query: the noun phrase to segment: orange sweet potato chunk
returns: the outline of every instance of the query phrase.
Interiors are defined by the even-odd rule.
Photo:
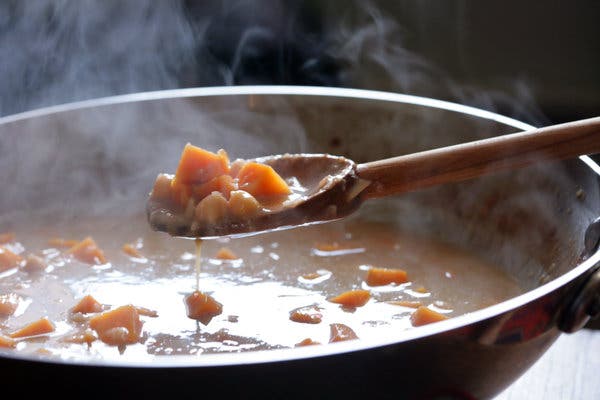
[[[229,175],[221,175],[211,179],[207,182],[201,184],[194,187],[193,192],[193,196],[197,199],[202,199],[207,196],[213,192],[220,192],[226,199],[230,199],[229,198],[231,191],[235,190],[236,186],[234,182],[234,178]]]
[[[240,258],[230,249],[226,247],[221,247],[218,251],[215,257],[218,259],[225,260],[235,260]]]
[[[306,338],[296,344],[295,347],[301,347],[313,345],[319,345],[320,343],[313,340],[314,339],[308,338]]]
[[[419,306],[411,315],[410,320],[413,326],[420,326],[444,320],[448,319],[448,317],[433,310],[425,306]]]
[[[358,339],[357,334],[348,326],[344,324],[340,323],[334,323],[330,325],[330,343],[343,341],[350,340]]]
[[[415,308],[415,309],[421,306],[423,304],[419,301],[401,300],[398,300],[394,301],[389,301],[388,304],[396,305],[398,306],[411,308]]]
[[[15,293],[0,295],[0,317],[6,317],[12,315],[16,310],[18,306],[19,302],[19,298]]]
[[[222,313],[222,304],[216,301],[214,298],[207,294],[197,291],[195,291],[184,298],[188,317],[199,321],[205,325],[209,323],[212,318]]]
[[[237,176],[239,189],[245,191],[258,198],[264,198],[290,195],[291,191],[289,187],[285,181],[271,166],[254,162],[247,162],[240,170]]]
[[[129,243],[127,243],[122,246],[122,250],[123,252],[131,257],[136,258],[144,258],[144,257],[141,253],[136,247]]]
[[[174,182],[186,185],[205,183],[218,176],[228,174],[230,170],[229,159],[226,152],[222,150],[215,153],[187,143],[184,148],[175,174]]]
[[[365,305],[369,300],[371,296],[370,291],[361,289],[357,289],[355,290],[351,290],[343,293],[330,299],[331,302],[340,304],[345,307],[360,307]]]
[[[52,332],[55,330],[54,324],[46,318],[42,318],[29,324],[14,332],[9,335],[12,338],[18,338],[31,336],[40,335]]]
[[[70,254],[80,261],[90,264],[103,264],[107,262],[106,258],[103,251],[99,248],[95,241],[91,237],[87,237],[70,248],[67,252],[67,254]]]
[[[0,272],[2,272],[12,268],[16,268],[20,266],[24,263],[24,259],[19,255],[15,253],[4,247],[0,246]]]
[[[9,337],[0,334],[0,348],[12,348],[16,347],[17,341]]]
[[[71,312],[76,313],[88,314],[89,313],[97,313],[103,311],[103,305],[96,300],[95,298],[90,295],[85,295],[71,310]]]
[[[140,339],[143,323],[140,318],[138,310],[134,305],[124,305],[112,310],[104,312],[90,319],[90,328],[94,330],[102,341],[107,344],[118,346],[137,343]]]
[[[400,284],[408,282],[408,277],[406,271],[401,269],[383,268],[370,268],[367,273],[366,282],[369,286],[382,286],[390,284]]]
[[[295,309],[290,312],[290,320],[296,322],[300,323],[313,324],[317,324],[321,322],[323,317],[321,313],[319,308],[315,306],[308,306]]]

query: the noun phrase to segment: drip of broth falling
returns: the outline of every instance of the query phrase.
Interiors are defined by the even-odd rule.
[[[196,238],[195,241],[196,256],[195,257],[195,270],[196,286],[196,290],[199,291],[199,279],[201,263],[201,249],[202,241],[200,238]]]

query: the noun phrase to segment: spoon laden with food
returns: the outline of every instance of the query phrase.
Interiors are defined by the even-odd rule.
[[[361,204],[370,199],[399,194],[441,184],[466,180],[501,171],[525,167],[534,163],[600,153],[600,117],[555,125],[371,162],[357,163],[345,157],[326,154],[281,154],[252,159],[238,159],[231,162],[225,150],[214,152],[189,144],[184,147],[175,174],[159,173],[147,201],[147,218],[152,229],[169,233],[173,236],[202,239],[224,236],[240,236],[336,220],[348,216],[360,208]]]

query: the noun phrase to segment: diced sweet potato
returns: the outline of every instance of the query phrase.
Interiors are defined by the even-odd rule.
[[[212,318],[222,313],[222,304],[216,301],[214,298],[207,294],[197,291],[195,291],[184,298],[188,317],[199,321],[205,325],[209,323]]]
[[[139,341],[142,330],[143,323],[140,318],[139,313],[136,307],[132,305],[124,305],[112,310],[104,312],[90,319],[90,328],[97,332],[99,339],[106,344],[120,346],[135,343]]]
[[[15,240],[15,234],[12,232],[7,232],[5,233],[0,233],[0,245],[12,242]]]
[[[309,280],[313,280],[322,277],[320,276],[322,275],[317,272],[309,272],[311,273],[306,273],[302,275],[302,278]]]
[[[222,150],[215,153],[187,143],[184,148],[175,174],[174,182],[180,183],[186,185],[198,184],[207,182],[216,177],[222,175],[229,173],[229,159],[226,152]]]
[[[423,304],[419,301],[399,300],[395,301],[389,301],[388,304],[396,305],[398,306],[411,308],[415,308],[415,309],[422,305]]]
[[[360,307],[365,305],[369,300],[371,296],[370,291],[361,289],[357,289],[355,290],[351,290],[343,293],[330,299],[331,302],[340,304],[345,307]]]
[[[94,297],[90,295],[85,295],[71,310],[72,313],[80,313],[84,314],[93,313],[97,313],[103,311],[104,309],[103,305],[97,301]]]
[[[227,199],[229,199],[230,193],[234,190],[236,190],[236,186],[233,178],[229,175],[220,175],[202,184],[195,186],[192,191],[194,198],[198,199],[202,199],[210,194],[215,191],[220,193]]]
[[[427,307],[423,306],[419,306],[411,315],[410,319],[412,326],[420,326],[444,320],[448,319],[448,317],[433,310]]]
[[[0,348],[15,348],[17,343],[17,341],[9,337],[0,334]]]
[[[334,323],[330,325],[330,343],[343,341],[350,340],[358,339],[358,337],[352,329],[346,325],[341,323]]]
[[[70,248],[67,252],[67,254],[70,254],[80,261],[90,264],[103,264],[107,262],[106,258],[103,251],[99,248],[95,241],[90,237],[86,237],[85,239]]]
[[[308,338],[306,338],[304,339],[295,345],[295,347],[301,347],[313,345],[319,345],[320,343],[313,340],[314,339]]]
[[[7,248],[0,246],[0,272],[2,272],[10,269],[19,267],[23,265],[24,261],[23,257],[13,252]]]
[[[131,244],[127,243],[122,246],[122,250],[123,252],[131,257],[136,258],[144,258],[144,257],[138,249],[134,246]]]
[[[6,294],[0,295],[0,317],[6,317],[12,315],[16,310],[18,306],[20,300],[19,296],[13,293],[9,293],[11,294]]]
[[[370,268],[367,273],[366,282],[369,286],[381,286],[391,284],[400,284],[408,282],[407,272],[401,269],[383,268]]]
[[[308,306],[304,307],[301,307],[291,311],[290,314],[290,320],[298,323],[317,324],[322,321],[322,315],[319,308],[315,306]]]
[[[17,338],[33,336],[40,335],[52,332],[55,330],[54,324],[46,318],[42,318],[29,324],[14,332],[9,335],[12,338]]]
[[[239,189],[247,192],[257,198],[266,198],[290,195],[291,191],[289,187],[285,181],[271,166],[254,162],[247,162],[240,170],[237,176]]]
[[[218,251],[215,257],[218,259],[225,260],[232,260],[239,259],[239,258],[233,251],[226,247],[221,247]]]

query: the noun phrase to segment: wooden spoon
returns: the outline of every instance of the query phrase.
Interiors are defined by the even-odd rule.
[[[255,160],[270,165],[285,179],[293,178],[300,182],[305,191],[294,201],[286,203],[246,223],[197,226],[192,229],[180,229],[175,236],[208,238],[212,237],[245,235],[340,219],[354,212],[365,200],[409,192],[440,184],[462,181],[502,171],[526,167],[535,163],[600,153],[600,117],[587,119],[494,137],[376,161],[358,164],[348,158],[324,154],[288,154],[263,157]],[[156,230],[161,230],[157,223],[153,224],[149,214],[150,223]]]

